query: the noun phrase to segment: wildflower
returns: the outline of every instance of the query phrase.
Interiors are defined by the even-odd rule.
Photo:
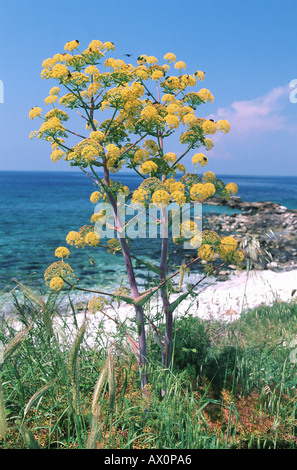
[[[152,155],[154,155],[158,153],[158,146],[156,142],[150,139],[149,139],[145,141],[144,142],[143,147]]]
[[[177,129],[179,125],[180,122],[178,117],[172,114],[167,114],[169,115],[166,115],[164,119],[165,119],[166,124],[172,129],[173,128]]]
[[[109,51],[110,50],[114,50],[115,48],[114,44],[112,42],[108,41],[103,44],[103,48],[104,48]]]
[[[91,195],[90,197],[90,201],[95,204],[97,204],[98,200],[102,198],[102,194],[98,191],[94,191]]]
[[[220,248],[221,256],[224,257],[225,257],[231,253],[235,252],[237,248],[238,244],[236,240],[232,237],[230,236],[226,236],[228,237],[223,237],[221,240]]]
[[[74,277],[73,270],[67,262],[66,264],[63,260],[52,263],[48,268],[47,268],[44,274],[44,278],[48,286],[50,282],[53,278],[58,277],[70,280]]]
[[[211,150],[213,148],[214,144],[212,140],[207,138],[204,139],[204,144],[206,148],[206,150]]]
[[[205,102],[211,102],[211,104],[214,100],[214,98],[210,91],[208,89],[202,88],[197,94],[200,99]]]
[[[94,313],[98,311],[102,311],[105,305],[108,304],[107,300],[103,297],[99,296],[95,297],[94,295],[88,303],[88,310],[92,313]]]
[[[170,102],[174,102],[175,100],[175,96],[169,93],[165,94],[164,94],[162,98],[162,102],[163,101],[166,103]]]
[[[65,51],[69,50],[70,52],[77,48],[79,45],[79,41],[75,40],[71,41],[70,41],[65,44],[64,49]]]
[[[151,65],[156,64],[157,64],[158,61],[156,57],[152,56],[148,56],[147,58],[146,56],[146,62]]]
[[[70,231],[67,236],[66,238],[66,242],[70,245],[74,245],[79,236],[79,233],[75,231]]]
[[[103,132],[99,131],[92,131],[90,134],[89,138],[92,140],[96,141],[97,142],[102,142],[104,140],[105,136],[105,134]]]
[[[218,129],[218,130],[226,132],[225,133],[225,134],[229,132],[230,130],[230,125],[228,121],[226,120],[219,120],[219,122],[218,120],[216,124]]]
[[[104,48],[103,43],[99,40],[92,40],[88,47],[88,51],[95,53],[100,53],[100,49],[101,50]]]
[[[201,81],[203,81],[205,76],[205,73],[201,71],[197,71],[193,74]]]
[[[54,78],[62,79],[68,76],[69,72],[69,71],[65,65],[61,64],[57,64],[53,66],[53,67],[51,75],[53,79]]]
[[[203,180],[206,182],[212,182],[214,181],[216,177],[214,173],[210,171],[206,172],[205,172],[203,176]]]
[[[198,184],[194,184],[190,190],[190,195],[192,200],[198,200],[200,201],[205,199],[205,198],[213,196],[215,194],[216,190],[215,186],[211,183],[206,183],[204,184],[200,183],[196,183]]]
[[[52,104],[58,100],[58,97],[55,95],[48,95],[50,96],[46,97],[44,101],[46,105],[51,104]]]
[[[62,278],[57,276],[56,276],[52,278],[49,285],[52,290],[59,291],[64,287],[64,282]]]
[[[163,77],[164,76],[164,72],[161,70],[154,70],[151,76],[152,79],[156,81]]]
[[[197,222],[195,222],[191,220],[187,220],[181,223],[181,235],[183,238],[190,239],[192,238],[199,233],[198,227],[196,223]]]
[[[54,163],[55,163],[64,156],[64,152],[62,150],[58,149],[54,149],[51,154],[51,158]]]
[[[199,163],[203,168],[208,162],[208,158],[202,153],[196,153],[192,158],[192,162],[194,165],[198,165]]]
[[[238,191],[238,186],[234,183],[229,183],[226,185],[226,189],[233,195],[235,195]]]
[[[214,254],[214,251],[211,246],[207,244],[203,244],[199,249],[198,251],[198,255],[202,260],[209,261],[213,258]]]
[[[49,94],[52,95],[56,95],[60,92],[60,88],[58,87],[54,87],[50,90]]]
[[[210,120],[205,120],[202,125],[203,133],[206,134],[215,134],[217,130],[217,127],[215,123]]]
[[[194,114],[192,113],[189,113],[185,114],[182,118],[182,123],[186,125],[191,125],[196,118]]]
[[[139,167],[139,172],[142,174],[149,174],[157,172],[158,168],[158,165],[154,162],[150,160],[149,160],[145,162]]]
[[[97,246],[100,242],[100,238],[93,232],[88,232],[85,237],[85,243],[90,246]]]
[[[69,248],[63,247],[58,247],[55,251],[55,256],[59,258],[68,258],[70,253],[68,249]]]
[[[156,205],[168,205],[171,199],[171,198],[170,194],[166,191],[162,190],[158,190],[156,191],[155,191],[152,197],[152,202]]]
[[[176,169],[182,173],[186,173],[186,169],[184,165],[180,163],[177,163],[175,166]]]
[[[180,70],[180,69],[184,69],[185,71],[186,67],[186,65],[183,61],[179,61],[175,63],[174,68]]]
[[[137,149],[134,155],[134,163],[138,164],[143,162],[149,159],[149,154],[147,150],[143,149]]]
[[[176,58],[175,54],[171,53],[166,53],[164,56],[164,60],[168,61],[169,63],[174,62],[176,62]]]
[[[119,241],[115,238],[111,238],[113,239],[108,240],[107,244],[108,248],[108,252],[114,254],[121,249]]]
[[[172,199],[180,206],[186,203],[186,197],[184,193],[185,192],[179,191],[173,191],[171,194]]]
[[[41,115],[42,109],[39,107],[35,107],[31,108],[31,109],[29,113],[29,117],[30,119],[34,119],[36,117],[40,117]]]
[[[149,197],[149,193],[145,190],[143,188],[139,188],[134,191],[131,202],[132,204],[136,204],[144,205],[148,199]]]
[[[163,157],[166,162],[175,163],[176,159],[176,154],[172,152],[168,152],[163,156],[165,157]]]

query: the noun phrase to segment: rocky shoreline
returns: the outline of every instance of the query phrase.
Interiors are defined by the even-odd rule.
[[[271,202],[243,202],[240,197],[233,197],[229,200],[225,201],[219,198],[213,198],[207,205],[227,206],[238,211],[230,214],[223,213],[219,214],[211,212],[203,214],[203,229],[210,229],[222,234],[234,236],[245,251],[253,269],[260,270],[264,270],[269,269],[277,272],[286,271],[297,269],[297,209],[291,210],[281,205]],[[219,279],[224,280],[228,279],[229,275],[236,267],[231,265],[219,274]]]

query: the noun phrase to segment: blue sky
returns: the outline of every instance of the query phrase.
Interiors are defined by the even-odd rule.
[[[205,105],[198,110],[201,116],[229,120],[231,127],[230,134],[215,137],[215,146],[207,155],[209,159],[208,169],[220,174],[275,175],[297,175],[297,103],[290,102],[290,94],[295,90],[288,85],[297,75],[296,21],[297,5],[296,0],[251,0],[247,2],[236,0],[214,0],[210,1],[190,0],[111,1],[91,0],[84,2],[74,0],[68,1],[15,0],[1,2],[0,56],[0,79],[4,86],[4,102],[0,104],[0,170],[36,170],[63,171],[68,168],[64,162],[55,164],[50,159],[50,147],[44,141],[29,140],[29,133],[39,127],[37,122],[28,119],[29,108],[37,105],[45,109],[44,99],[54,84],[40,78],[42,60],[64,50],[64,44],[69,40],[78,39],[84,49],[92,39],[115,42],[116,49],[112,56],[125,59],[124,53],[132,54],[129,59],[134,65],[139,54],[155,55],[162,64],[165,52],[172,52],[187,64],[187,73],[193,73],[198,69],[207,72],[202,86],[209,89],[215,97],[214,103]]]

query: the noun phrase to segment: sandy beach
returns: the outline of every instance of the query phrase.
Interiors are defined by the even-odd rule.
[[[277,272],[270,270],[264,271],[256,271],[235,273],[231,275],[229,280],[220,282],[213,279],[208,279],[196,291],[199,295],[194,298],[190,297],[184,300],[174,312],[175,318],[190,314],[206,320],[218,320],[228,322],[238,319],[248,309],[254,308],[262,304],[271,305],[277,301],[289,302],[293,299],[297,299],[297,293],[292,296],[292,292],[297,288],[297,269],[285,272]],[[93,344],[99,328],[100,328],[102,338],[105,338],[107,344],[110,340],[110,334],[114,334],[116,330],[116,323],[101,312],[93,313],[86,313],[88,323],[86,339],[89,344]],[[120,322],[124,322],[133,336],[134,324],[134,310],[133,306],[123,303],[106,308],[106,314]],[[150,302],[149,309],[151,316],[161,311],[160,303],[155,300]],[[66,333],[62,327],[61,317],[57,316],[55,324],[62,340]],[[68,331],[76,331],[73,322],[73,316],[69,314],[66,321]],[[77,312],[77,321],[80,326],[85,317],[83,312]],[[77,302],[86,302],[91,296],[81,295],[77,298]],[[198,281],[196,276],[191,274],[184,282]],[[177,299],[177,294],[173,294],[171,300]]]

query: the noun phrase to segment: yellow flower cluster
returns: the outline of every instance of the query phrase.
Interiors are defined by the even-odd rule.
[[[214,252],[213,248],[209,245],[207,244],[203,244],[198,250],[198,256],[203,260],[208,261],[212,260],[214,256]]]
[[[149,198],[149,193],[145,190],[142,188],[137,188],[133,193],[132,199],[131,202],[134,205],[145,205]]]
[[[228,183],[226,186],[227,191],[233,195],[235,195],[238,191],[238,186],[234,183]]]
[[[91,313],[95,313],[99,311],[102,311],[107,304],[108,304],[107,300],[103,297],[99,296],[95,297],[96,296],[92,297],[88,303],[88,309]]]
[[[142,174],[149,174],[156,173],[158,169],[158,165],[154,162],[150,160],[146,161],[139,167],[139,172]]]
[[[195,166],[200,164],[203,168],[208,162],[208,158],[202,153],[196,153],[192,158],[192,162]]]
[[[169,203],[171,199],[171,198],[170,194],[166,191],[162,190],[158,190],[156,191],[155,191],[152,197],[152,202],[156,205],[162,207],[160,206],[166,205],[166,207]]]
[[[190,191],[190,194],[191,200],[196,201],[202,201],[205,199],[214,195],[216,191],[216,189],[213,183],[198,183],[193,185]]]
[[[30,119],[34,119],[35,117],[39,117],[41,116],[42,110],[41,108],[36,106],[36,107],[31,108],[31,109],[29,113],[29,117]]]
[[[46,270],[44,274],[44,278],[46,282],[51,288],[56,290],[60,290],[64,285],[63,279],[70,281],[74,276],[73,271],[69,264],[62,261],[58,261],[51,264]],[[52,286],[50,284],[52,280]]]
[[[59,258],[63,258],[61,259],[65,258],[63,257],[68,258],[70,254],[70,253],[68,249],[69,248],[63,247],[58,247],[55,251],[55,256]]]
[[[56,291],[60,291],[64,286],[64,282],[62,278],[58,276],[54,276],[50,281],[49,286],[52,290]]]

